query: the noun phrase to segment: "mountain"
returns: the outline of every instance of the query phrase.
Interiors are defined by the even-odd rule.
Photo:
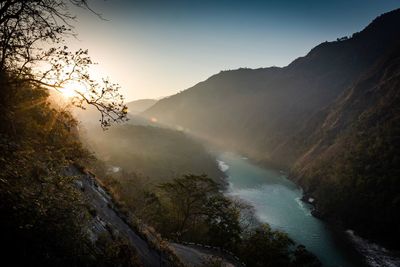
[[[141,115],[157,118],[159,122],[188,129],[193,133],[210,141],[243,154],[262,164],[268,164],[290,170],[293,178],[304,188],[306,195],[316,199],[316,207],[320,214],[355,230],[363,235],[397,248],[396,239],[400,234],[400,197],[399,130],[400,46],[400,8],[380,16],[364,29],[348,38],[341,38],[334,42],[325,42],[312,49],[306,56],[297,59],[284,68],[242,69],[221,72],[198,84],[178,94],[161,100]]]
[[[348,227],[356,228],[362,234],[385,242],[392,246],[397,246],[397,239],[400,234],[400,160],[399,156],[400,142],[400,45],[394,50],[382,59],[373,69],[337,99],[328,109],[325,116],[318,120],[316,131],[306,139],[310,144],[306,152],[297,160],[294,168],[293,175],[302,186],[307,194],[318,199],[317,207],[319,212],[325,217],[343,220]]]
[[[137,100],[129,102],[126,104],[128,108],[129,113],[134,114],[140,113],[144,111],[154,105],[157,101],[158,100],[152,99],[139,99],[141,100]]]
[[[178,94],[162,99],[142,114],[149,118],[156,118],[160,123],[183,127],[198,135],[211,141],[237,151],[263,163],[271,163],[283,167],[291,167],[303,150],[290,145],[309,120],[318,114],[348,88],[364,73],[369,70],[382,54],[391,49],[400,39],[400,31],[397,26],[400,22],[400,10],[395,10],[379,17],[361,32],[355,34],[350,38],[344,38],[334,42],[325,42],[312,49],[305,57],[298,58],[289,65],[282,68],[275,67],[258,69],[241,69],[230,71],[223,71]]]

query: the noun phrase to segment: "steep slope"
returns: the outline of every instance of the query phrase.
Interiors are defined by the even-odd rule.
[[[129,102],[126,104],[128,108],[129,113],[134,114],[136,114],[144,111],[149,108],[157,102],[157,100],[153,99],[139,99],[141,100],[137,100]]]
[[[91,156],[82,146],[77,135],[76,122],[69,113],[57,108],[51,103],[47,90],[17,79],[9,75],[0,73],[0,140],[0,225],[2,240],[5,244],[1,250],[2,266],[137,266],[136,250],[127,244],[124,237],[92,239],[90,235],[91,225],[90,206],[77,187],[75,178],[66,174],[65,169],[73,161],[82,163],[87,161]]]
[[[112,166],[118,166],[125,172],[134,172],[147,177],[147,183],[165,182],[171,179],[184,174],[205,174],[217,181],[221,181],[223,174],[219,169],[215,159],[208,152],[204,146],[196,140],[180,131],[150,126],[126,125],[120,125],[112,128],[105,132],[98,128],[88,128],[86,136],[87,143],[96,154],[98,158],[103,160]]]
[[[318,200],[317,205],[319,212],[327,217],[337,218],[345,222],[348,227],[354,228],[363,234],[386,242],[393,246],[397,246],[397,239],[400,235],[400,160],[399,156],[400,144],[400,46],[380,61],[376,67],[345,92],[327,111],[327,115],[318,121],[315,132],[308,138],[309,148],[296,162],[294,177],[298,177],[299,182],[307,192]]]
[[[384,52],[388,50],[400,40],[400,10],[395,10],[378,18],[362,31],[351,38],[333,42],[325,42],[311,50],[307,56],[297,59],[288,66],[283,68],[274,67],[263,69],[242,69],[231,71],[224,71],[178,94],[161,100],[142,114],[146,116],[156,118],[159,122],[176,126],[181,126],[200,136],[217,143],[234,149],[264,163],[268,162],[287,167],[291,166],[301,152],[298,148],[286,144],[290,144],[309,119],[331,103],[335,99],[362,74],[368,70]]]
[[[91,233],[92,239],[98,240],[101,235],[110,235],[113,239],[117,236],[121,236],[128,240],[130,244],[134,247],[142,265],[147,266],[175,266],[171,262],[169,255],[164,253],[154,246],[150,246],[150,242],[141,236],[128,224],[129,218],[126,216],[121,214],[116,208],[111,197],[101,186],[96,179],[94,175],[81,171],[75,166],[70,166],[67,170],[67,175],[78,177],[78,184],[85,197],[87,200],[87,204],[91,207],[92,213],[95,213],[92,221]]]
[[[228,266],[243,266],[240,262],[231,255],[227,253],[211,247],[206,248],[198,245],[188,244],[169,243],[161,238],[161,236],[150,227],[140,222],[134,221],[135,216],[128,211],[122,212],[117,208],[120,204],[115,202],[113,198],[106,190],[98,179],[90,172],[83,170],[79,167],[72,165],[67,168],[67,175],[79,178],[76,183],[78,185],[86,199],[88,207],[90,206],[93,217],[91,221],[90,234],[92,239],[97,240],[105,236],[112,239],[125,238],[134,249],[137,255],[138,266],[203,266],[210,259],[214,257],[219,259]]]

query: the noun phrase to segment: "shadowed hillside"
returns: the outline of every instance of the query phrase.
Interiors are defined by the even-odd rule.
[[[295,175],[308,193],[319,200],[317,206],[319,211],[327,217],[344,219],[348,226],[356,228],[366,235],[389,242],[395,247],[400,231],[400,194],[398,190],[400,186],[400,161],[399,157],[400,145],[399,141],[400,135],[400,46],[381,61],[366,75],[357,83],[346,91],[327,111],[327,115],[319,120],[315,132],[306,139],[309,143],[308,149],[297,161],[295,168]]]
[[[183,92],[162,100],[145,112],[146,116],[156,117],[160,122],[182,126],[207,139],[251,157],[258,162],[287,168],[293,170],[293,176],[316,201],[318,211],[325,217],[340,221],[364,235],[384,242],[395,247],[400,232],[399,178],[399,95],[399,73],[400,9],[381,15],[362,31],[349,38],[342,38],[334,42],[325,42],[312,49],[305,57],[299,58],[285,68],[247,69],[221,72]]]
[[[395,10],[378,18],[361,32],[354,34],[352,38],[323,43],[311,50],[307,56],[297,59],[288,66],[283,68],[247,69],[240,69],[232,71],[224,71],[176,95],[163,99],[142,114],[148,117],[155,117],[161,123],[182,126],[201,136],[230,148],[234,148],[240,152],[265,163],[273,163],[280,166],[291,166],[299,154],[296,147],[284,145],[296,138],[296,133],[305,126],[310,117],[318,113],[327,106],[376,62],[378,58],[400,40],[400,31],[398,27],[400,23],[400,10]]]

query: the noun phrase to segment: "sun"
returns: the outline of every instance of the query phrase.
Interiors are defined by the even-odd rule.
[[[71,86],[67,86],[63,88],[60,91],[63,96],[67,98],[72,98],[76,96],[77,96],[77,94],[73,87]]]
[[[64,97],[68,99],[76,97],[79,97],[79,95],[84,93],[86,90],[86,89],[81,83],[77,82],[70,82],[66,84],[59,90],[59,91],[63,97]]]

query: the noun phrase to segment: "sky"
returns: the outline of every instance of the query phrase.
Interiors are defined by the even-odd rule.
[[[159,98],[174,94],[190,87],[223,70],[242,68],[257,68],[273,66],[285,66],[298,57],[306,55],[313,47],[324,41],[332,41],[339,37],[350,35],[361,30],[377,16],[383,13],[400,7],[400,0],[338,0],[334,1],[310,0],[266,0],[262,1],[212,0],[193,1],[163,0],[91,0],[92,8],[103,15],[105,21],[88,12],[79,11],[76,27],[79,39],[71,41],[71,47],[88,48],[93,60],[97,62],[96,71],[121,85],[121,91],[125,96],[127,101],[146,98]]]

